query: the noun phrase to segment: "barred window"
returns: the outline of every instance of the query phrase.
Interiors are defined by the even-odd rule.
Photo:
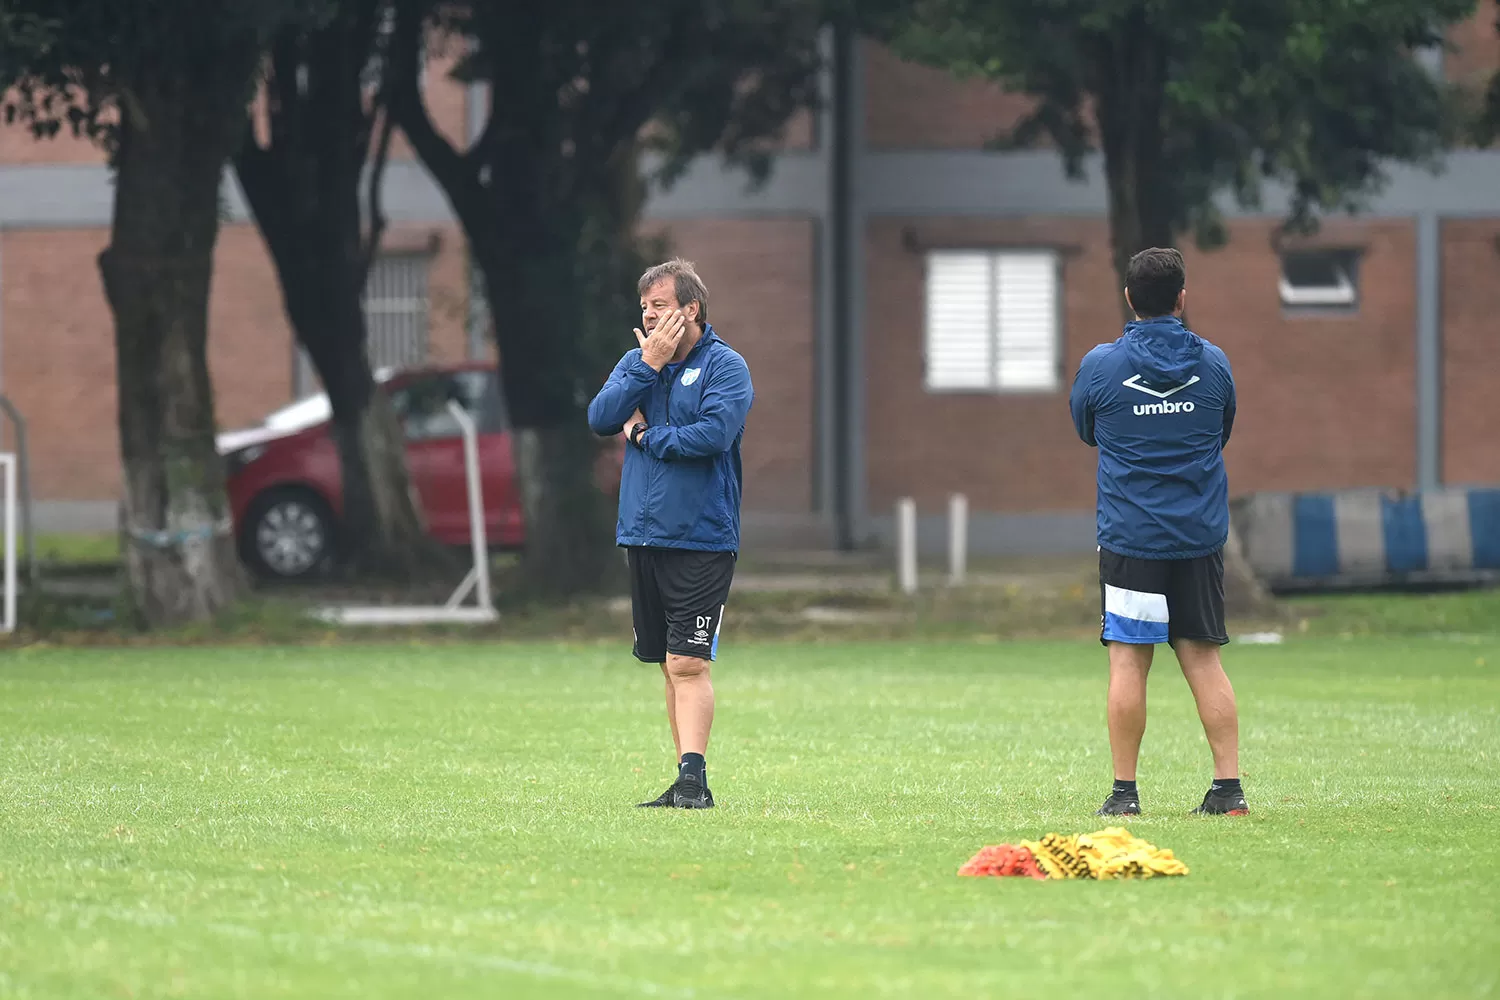
[[[363,303],[368,333],[367,352],[372,368],[393,367],[417,364],[426,360],[428,353],[428,274],[430,259],[427,254],[404,253],[379,255],[373,263],[366,284]]]

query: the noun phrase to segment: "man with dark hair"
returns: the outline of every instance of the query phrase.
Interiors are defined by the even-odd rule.
[[[1079,437],[1099,452],[1097,525],[1101,588],[1101,640],[1109,652],[1108,725],[1115,781],[1099,815],[1139,815],[1136,768],[1146,720],[1146,683],[1156,644],[1170,643],[1193,694],[1214,760],[1214,780],[1197,813],[1240,816],[1248,811],[1239,779],[1237,711],[1233,689],[1221,665],[1219,650],[1228,640],[1224,612],[1223,551],[1229,532],[1228,488],[1222,452],[1229,439],[1237,403],[1229,362],[1221,350],[1185,328],[1181,320],[1186,298],[1184,261],[1176,249],[1151,248],[1134,255],[1128,264],[1125,296],[1136,318],[1117,341],[1097,346],[1084,357],[1071,390],[1070,406]]]
[[[715,708],[709,666],[716,656],[721,622],[737,559],[742,475],[740,445],[754,393],[747,364],[708,324],[708,290],[690,262],[675,259],[648,269],[638,282],[644,331],[634,330],[639,346],[626,353],[588,408],[589,425],[597,434],[611,436],[626,430],[629,439],[620,486],[617,543],[626,549],[630,569],[635,657],[663,667],[667,714],[676,753],[677,777],[666,791],[642,807],[712,808],[715,802],[707,784],[705,756]]]

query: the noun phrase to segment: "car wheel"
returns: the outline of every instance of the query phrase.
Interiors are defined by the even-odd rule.
[[[306,579],[322,570],[333,556],[334,524],[330,510],[321,499],[309,491],[297,489],[278,489],[266,493],[254,503],[244,529],[242,544],[246,560],[254,571],[266,578],[282,580]]]

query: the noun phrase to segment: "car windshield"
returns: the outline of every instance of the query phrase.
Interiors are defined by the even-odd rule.
[[[331,416],[331,404],[325,392],[303,398],[275,411],[265,418],[264,425],[268,429],[291,432],[308,428],[327,421]],[[385,384],[395,373],[393,368],[382,367],[374,372],[374,378],[377,384]]]

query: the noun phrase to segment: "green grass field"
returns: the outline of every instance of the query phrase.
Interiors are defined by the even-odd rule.
[[[1207,751],[1185,687],[1169,660],[1158,660],[1141,778],[1146,815],[1131,828],[1188,861],[1190,876],[1145,882],[1057,883],[957,878],[955,871],[981,845],[1104,826],[1092,815],[1110,779],[1104,723],[1102,651],[1090,642],[730,646],[716,670],[720,705],[709,775],[721,808],[705,814],[631,809],[663,788],[670,770],[657,676],[616,647],[535,645],[129,650],[28,649],[0,652],[0,997],[774,997],[809,996],[1474,997],[1500,992],[1500,670],[1500,637],[1298,639],[1281,646],[1231,646],[1227,659],[1241,699],[1245,782],[1254,813],[1241,820],[1189,818],[1209,779]]]

